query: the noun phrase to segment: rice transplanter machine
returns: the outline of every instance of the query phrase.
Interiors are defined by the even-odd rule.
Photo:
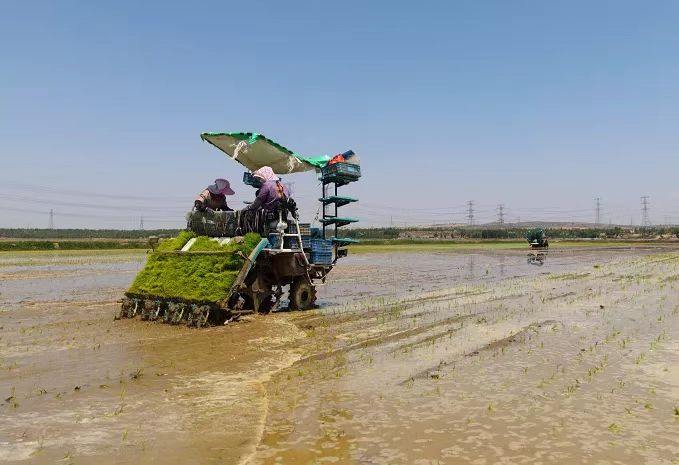
[[[149,257],[145,268],[139,273],[122,302],[120,317],[132,317],[139,315],[144,319],[199,326],[222,323],[245,313],[268,312],[278,309],[283,299],[283,286],[289,286],[288,299],[290,309],[307,309],[314,306],[316,299],[316,285],[324,282],[338,260],[347,255],[347,247],[359,241],[342,235],[342,228],[359,220],[339,214],[342,207],[359,200],[339,193],[340,188],[361,178],[360,159],[351,150],[338,156],[303,157],[258,133],[203,133],[201,138],[219,149],[248,169],[243,176],[244,183],[257,188],[257,181],[251,173],[263,166],[270,166],[278,176],[309,171],[317,172],[322,186],[320,227],[312,228],[310,223],[299,222],[294,200],[287,199],[275,210],[245,222],[242,211],[193,211],[187,214],[187,229],[176,238],[161,242]]]

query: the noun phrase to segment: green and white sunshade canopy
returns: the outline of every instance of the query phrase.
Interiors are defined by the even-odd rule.
[[[325,155],[316,157],[304,157],[271,140],[260,134],[248,132],[219,132],[215,133],[201,133],[201,139],[210,143],[250,170],[254,171],[264,166],[270,166],[276,174],[284,174],[308,171],[317,169],[326,165],[331,157]]]

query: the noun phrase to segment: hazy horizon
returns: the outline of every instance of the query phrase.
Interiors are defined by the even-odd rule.
[[[679,223],[679,188],[674,178],[679,170],[679,4],[672,2],[572,2],[557,4],[534,1],[469,3],[433,2],[420,9],[396,2],[260,2],[253,6],[242,3],[201,2],[199,6],[169,2],[132,2],[100,3],[28,1],[4,3],[0,9],[0,44],[4,66],[0,78],[0,227],[49,227],[49,211],[54,211],[54,228],[138,228],[143,216],[144,228],[180,228],[196,194],[219,176],[229,179],[237,193],[229,204],[237,208],[253,198],[254,190],[240,182],[244,169],[198,137],[204,131],[252,131],[261,133],[303,155],[331,154],[353,149],[361,156],[363,179],[341,190],[361,200],[343,211],[361,220],[357,227],[467,222],[467,201],[474,200],[476,223],[496,221],[499,203],[505,206],[504,220],[595,222],[595,198],[600,197],[600,223],[641,224],[641,196],[648,196],[650,224]],[[306,221],[315,219],[321,187],[312,172],[286,176]]]

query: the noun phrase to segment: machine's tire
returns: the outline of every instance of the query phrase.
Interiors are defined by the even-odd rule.
[[[265,297],[260,304],[260,307],[258,313],[268,314],[269,313],[276,307],[277,302],[274,296],[272,295],[268,295],[270,296]]]
[[[316,289],[305,277],[299,277],[290,286],[289,297],[290,309],[295,310],[305,310],[313,307],[316,301]]]

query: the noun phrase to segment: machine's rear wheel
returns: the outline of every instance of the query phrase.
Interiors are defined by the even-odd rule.
[[[259,311],[259,313],[270,313],[276,306],[277,302],[274,296],[270,295],[266,297],[260,302]]]
[[[291,310],[305,310],[313,307],[316,300],[316,289],[305,277],[299,277],[290,286],[289,296],[290,306]]]

